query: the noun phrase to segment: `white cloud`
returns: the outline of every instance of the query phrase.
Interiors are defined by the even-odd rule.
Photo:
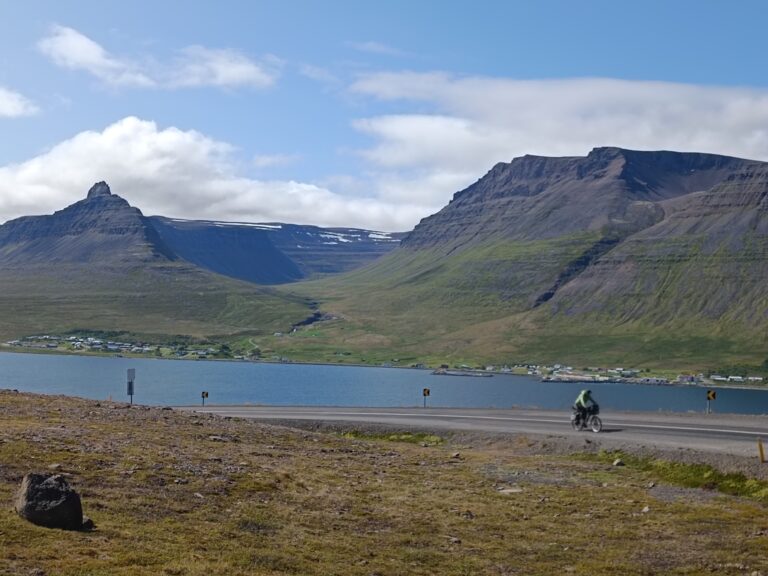
[[[409,196],[426,204],[441,197],[436,209],[448,202],[452,193],[476,180],[496,163],[527,154],[560,156],[581,155],[598,146],[618,146],[633,149],[697,151],[768,160],[768,90],[730,88],[608,79],[579,79],[524,81],[479,77],[457,77],[442,73],[401,73],[372,74],[362,77],[350,88],[356,93],[401,105],[403,113],[356,120],[353,126],[373,138],[374,144],[360,153],[383,172],[378,177],[380,195]]]
[[[7,89],[0,86],[0,118],[6,117],[11,118],[23,116],[36,115],[39,111],[38,107],[31,101],[19,93]]]
[[[114,192],[124,197],[145,213],[184,218],[257,222],[274,221],[332,226],[356,226],[385,230],[405,230],[424,207],[408,202],[389,202],[374,198],[351,198],[314,184],[291,181],[267,181],[245,178],[235,173],[234,149],[228,144],[213,140],[200,133],[172,128],[161,129],[154,123],[131,116],[109,126],[101,132],[87,131],[57,145],[48,152],[25,162],[0,168],[0,221],[21,215],[50,213],[82,198],[95,181],[106,180]]]
[[[240,53],[230,50],[214,50],[199,46],[192,46],[182,50],[182,55],[171,75],[168,85],[177,87],[214,86],[226,87],[249,86],[259,88],[271,86],[274,82],[276,77],[274,70],[270,70],[263,64],[258,64]],[[270,59],[272,65],[280,65],[278,61]]]
[[[155,82],[145,74],[141,72],[135,64],[112,56],[97,43],[75,30],[64,26],[54,25],[49,36],[41,40],[38,44],[39,50],[59,66],[70,69],[87,71],[101,80],[109,84],[121,86],[134,86],[145,87],[154,86]]]
[[[96,42],[74,29],[54,24],[49,35],[38,43],[39,50],[57,65],[68,69],[86,71],[108,85],[117,86],[170,89],[207,86],[222,87],[248,86],[258,88],[270,87],[275,81],[280,63],[276,58],[269,56],[258,62],[234,50],[214,49],[198,46],[191,46],[180,50],[178,56],[174,61],[166,63],[141,64],[126,58],[113,55]]]

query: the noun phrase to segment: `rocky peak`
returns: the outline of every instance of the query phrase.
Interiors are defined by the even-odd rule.
[[[51,215],[24,217],[8,222],[0,228],[0,263],[3,262],[2,246],[14,246],[9,255],[14,262],[48,261],[53,260],[60,262],[129,261],[145,261],[161,259],[174,260],[174,256],[138,208],[132,207],[123,197],[112,193],[108,185],[102,181],[93,185],[85,198]]]
[[[110,196],[111,192],[110,188],[106,182],[101,181],[94,184],[90,189],[87,195],[87,199],[103,196]]]

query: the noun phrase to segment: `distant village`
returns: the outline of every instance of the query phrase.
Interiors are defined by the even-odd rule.
[[[149,344],[142,342],[130,342],[112,341],[94,337],[77,335],[66,336],[46,335],[29,336],[6,342],[7,346],[22,348],[30,350],[50,351],[107,353],[120,356],[124,354],[160,357],[172,357],[190,359],[223,358],[243,359],[243,357],[232,356],[225,345],[195,346],[179,344],[175,345],[165,345]]]

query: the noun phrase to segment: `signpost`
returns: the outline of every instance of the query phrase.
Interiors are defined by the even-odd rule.
[[[711,413],[711,407],[710,403],[716,399],[716,391],[714,390],[707,390],[707,405],[706,412],[707,414]]]
[[[424,388],[423,391],[423,400],[424,404],[423,405],[425,409],[426,407],[427,401],[427,397],[430,396],[430,389],[428,388]]]
[[[207,391],[202,391],[201,397],[202,399],[202,406],[205,406],[205,399],[208,398],[209,394]]]
[[[131,368],[127,370],[127,393],[130,397],[130,403],[133,403],[134,388],[135,374],[135,368]]]

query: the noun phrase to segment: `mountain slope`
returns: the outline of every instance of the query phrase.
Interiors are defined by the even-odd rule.
[[[549,158],[527,156],[496,166],[475,184],[458,193],[443,210],[423,220],[396,250],[366,268],[296,290],[299,294],[321,293],[323,306],[347,319],[343,333],[332,334],[354,348],[358,342],[380,342],[384,355],[523,360],[599,361],[700,364],[716,357],[763,362],[768,324],[768,292],[763,281],[768,271],[768,220],[765,209],[767,163],[708,154],[634,151],[599,147],[585,157]]]
[[[113,195],[105,183],[97,183],[86,198],[50,216],[23,217],[0,226],[0,337],[17,337],[42,331],[59,332],[72,329],[125,330],[143,334],[171,335],[180,334],[199,336],[244,332],[257,334],[283,330],[313,314],[310,305],[303,300],[278,294],[272,290],[221,276],[200,268],[178,257],[163,240],[147,218],[117,195]]]

